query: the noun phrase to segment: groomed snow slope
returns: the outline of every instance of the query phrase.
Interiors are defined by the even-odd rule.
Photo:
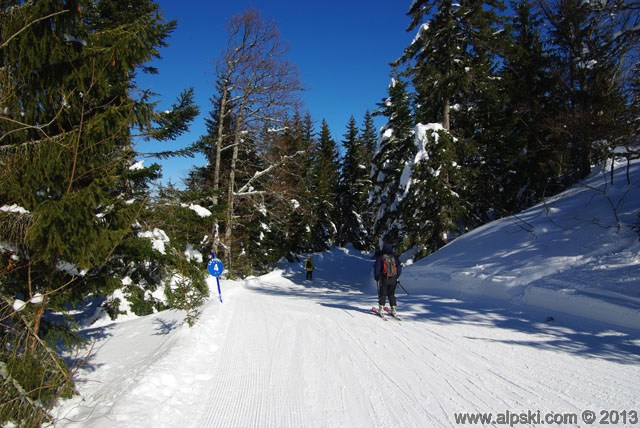
[[[576,318],[559,325],[543,322],[542,314],[467,303],[458,300],[425,296],[402,297],[404,321],[383,321],[368,312],[373,296],[349,290],[343,284],[325,284],[319,288],[299,286],[276,273],[242,283],[226,283],[224,305],[212,299],[197,326],[191,329],[181,326],[175,313],[166,313],[118,324],[92,332],[100,337],[93,357],[78,376],[81,395],[58,408],[59,426],[108,427],[370,427],[379,424],[396,427],[455,426],[455,412],[548,412],[581,414],[584,410],[635,410],[640,392],[640,341],[637,335],[591,325],[585,329]]]

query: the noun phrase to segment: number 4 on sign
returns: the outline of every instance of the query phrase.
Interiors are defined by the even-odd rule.
[[[222,303],[222,299],[221,292],[219,277],[222,273],[224,269],[223,265],[221,260],[215,257],[214,253],[212,253],[212,258],[209,262],[207,268],[209,273],[216,278],[220,302]]]
[[[219,277],[222,273],[224,269],[223,265],[221,260],[214,257],[209,261],[207,268],[210,274],[215,277]]]

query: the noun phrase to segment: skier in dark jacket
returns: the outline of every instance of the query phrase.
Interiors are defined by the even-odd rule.
[[[396,288],[398,284],[398,279],[401,274],[402,267],[398,258],[394,254],[394,246],[385,242],[381,252],[376,258],[374,266],[374,278],[378,284],[378,294],[379,312],[383,313],[385,303],[388,296],[391,307],[391,313],[396,316],[397,303],[395,293]]]

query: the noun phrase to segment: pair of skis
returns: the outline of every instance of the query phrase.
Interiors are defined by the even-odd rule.
[[[385,321],[387,321],[387,315],[386,317],[384,313],[381,313],[375,306],[371,308],[372,312],[377,315]],[[384,312],[385,312],[392,317],[398,320],[399,321],[401,321],[401,318],[396,314],[394,315],[389,308],[385,306],[384,308]]]

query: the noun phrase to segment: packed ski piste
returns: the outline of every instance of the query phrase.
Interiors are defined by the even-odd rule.
[[[360,252],[348,246],[310,255],[314,268],[309,280],[303,253],[295,263],[283,262],[270,274],[233,281],[224,276],[210,278],[211,295],[194,327],[186,326],[182,312],[167,311],[144,317],[123,317],[114,322],[97,312],[82,331],[91,341],[84,354],[72,357],[85,360],[75,375],[79,395],[56,406],[57,427],[341,427],[560,426],[640,426],[640,243],[635,229],[640,209],[640,163],[631,164],[629,185],[623,177],[611,184],[605,169],[597,170],[583,183],[518,215],[498,220],[461,236],[430,256],[414,262],[411,254],[397,254],[401,265],[394,300],[380,303],[374,269],[377,254]]]

